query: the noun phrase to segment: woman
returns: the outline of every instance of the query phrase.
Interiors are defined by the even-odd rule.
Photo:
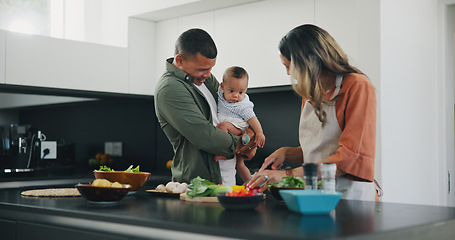
[[[263,165],[250,181],[248,186],[253,187],[265,182],[279,182],[284,175],[303,176],[303,167],[283,171],[279,170],[285,160],[297,163],[330,163],[336,163],[337,167],[336,190],[344,193],[343,199],[370,200],[375,201],[376,195],[374,180],[374,169],[376,122],[376,102],[375,89],[366,76],[359,70],[349,64],[347,56],[333,38],[325,30],[313,25],[302,25],[291,30],[287,35],[283,37],[279,45],[281,61],[286,68],[287,74],[291,76],[293,89],[302,97],[302,106],[299,130],[299,137],[300,147],[283,147],[277,150],[264,160]],[[272,170],[263,170],[270,165]],[[266,188],[265,184],[262,189]]]

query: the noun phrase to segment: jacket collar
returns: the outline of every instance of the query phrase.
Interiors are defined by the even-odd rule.
[[[192,82],[189,75],[172,64],[173,62],[174,58],[170,58],[166,60],[166,70],[174,75],[178,78],[190,84],[192,83]]]

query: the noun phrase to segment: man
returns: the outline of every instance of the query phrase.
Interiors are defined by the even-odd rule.
[[[175,154],[172,169],[172,181],[187,182],[198,176],[218,184],[222,183],[219,163],[214,160],[214,155],[224,155],[230,160],[237,151],[237,158],[244,159],[249,159],[255,154],[254,135],[253,131],[248,132],[252,138],[249,144],[242,147],[239,137],[223,131],[215,127],[218,123],[216,111],[217,91],[220,84],[211,73],[211,69],[216,64],[217,49],[213,40],[209,34],[201,29],[190,29],[181,34],[177,40],[175,47],[175,57],[166,60],[166,71],[160,79],[155,92],[155,111],[161,127],[172,144]]]

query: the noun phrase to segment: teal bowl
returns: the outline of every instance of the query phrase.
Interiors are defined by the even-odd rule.
[[[321,190],[280,190],[279,193],[283,199],[287,207],[292,211],[307,215],[327,214],[334,210],[339,201],[343,194],[339,192],[329,192]]]

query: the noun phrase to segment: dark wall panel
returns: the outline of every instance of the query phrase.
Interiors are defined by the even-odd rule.
[[[70,143],[75,143],[76,149],[75,153],[78,164],[81,165],[87,164],[89,158],[93,157],[99,152],[104,154],[104,142],[111,141],[119,141],[123,143],[123,158],[114,158],[114,166],[122,167],[140,164],[143,170],[152,170],[156,168],[155,158],[156,134],[155,130],[156,120],[154,112],[153,100],[112,100],[110,101],[94,101],[70,104],[47,106],[20,110],[20,122],[23,124],[30,124],[40,130],[47,136],[47,140],[64,140]]]
[[[167,138],[159,126],[155,114],[153,100],[119,98],[115,100],[104,100],[44,106],[20,109],[19,119],[21,124],[30,124],[40,130],[47,136],[47,140],[64,140],[70,143],[75,143],[76,149],[75,153],[78,166],[87,167],[88,159],[94,157],[97,152],[104,152],[104,141],[119,141],[123,143],[123,158],[114,158],[114,166],[120,170],[130,164],[140,164],[143,171],[160,171],[169,172],[165,167],[166,162],[173,158],[173,150]],[[266,143],[263,149],[259,149],[256,156],[246,164],[252,169],[259,168],[265,158],[279,147],[286,146],[298,146],[298,128],[301,102],[300,98],[291,90],[274,92],[256,93],[249,94],[251,99],[255,104],[255,112],[261,123],[266,137]]]

